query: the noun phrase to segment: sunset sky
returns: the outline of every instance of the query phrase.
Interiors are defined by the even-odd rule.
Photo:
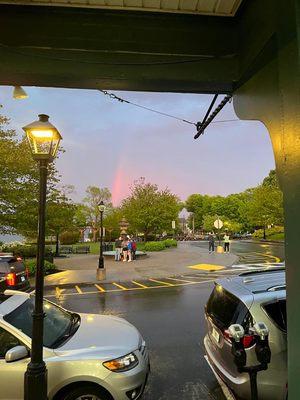
[[[36,88],[25,88],[29,96],[26,100],[12,100],[12,87],[0,87],[0,102],[3,106],[1,113],[11,118],[11,127],[22,133],[21,127],[37,119],[37,114],[44,113],[50,115],[50,120],[59,130],[63,137],[62,145],[66,151],[57,162],[63,183],[75,185],[76,191],[73,199],[80,202],[88,185],[107,187],[112,191],[114,206],[129,193],[129,185],[136,179],[142,176],[152,183],[156,183],[162,188],[167,187],[184,201],[189,194],[195,193],[224,195],[240,191],[258,184],[274,166],[274,159],[268,132],[260,122],[240,121],[212,124],[198,140],[193,140],[196,127],[109,99],[98,91]],[[213,95],[171,94],[167,93],[113,92],[121,97],[152,108],[195,122],[202,119]],[[218,116],[217,120],[236,119],[232,104],[228,104]]]

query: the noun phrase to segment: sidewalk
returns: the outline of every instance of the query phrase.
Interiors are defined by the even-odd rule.
[[[160,278],[195,273],[203,268],[207,271],[217,266],[228,267],[237,262],[238,257],[233,254],[209,254],[208,250],[193,246],[183,242],[179,244],[177,248],[170,249],[160,252],[148,252],[148,257],[136,260],[130,263],[126,262],[116,262],[112,259],[105,259],[106,275],[106,280],[100,281],[104,283],[117,282],[122,282],[152,278]],[[50,286],[59,286],[80,283],[95,283],[99,282],[96,278],[96,270],[98,263],[98,255],[73,255],[68,258],[63,258],[55,259],[55,263],[59,269],[64,271],[54,274],[45,277],[45,287]],[[196,266],[197,269],[191,269],[190,266]]]

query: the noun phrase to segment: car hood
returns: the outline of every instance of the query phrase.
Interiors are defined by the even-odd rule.
[[[110,359],[125,355],[139,348],[141,340],[141,336],[136,328],[124,319],[118,317],[112,316],[89,314],[79,314],[81,318],[81,323],[78,329],[70,339],[60,347],[54,350],[54,353],[59,356],[78,356],[84,353],[86,357],[93,358]]]

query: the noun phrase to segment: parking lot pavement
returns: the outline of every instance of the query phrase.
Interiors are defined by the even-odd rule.
[[[115,262],[113,259],[105,260],[106,276],[104,283],[116,282],[115,283],[136,281],[152,279],[157,279],[189,273],[192,268],[201,264],[204,270],[210,270],[213,266],[222,268],[230,266],[239,259],[233,254],[228,255],[220,254],[209,254],[207,248],[198,248],[187,243],[180,243],[178,248],[170,249],[160,252],[152,252],[147,258],[139,259],[131,263]],[[98,263],[98,255],[75,255],[67,258],[55,259],[55,263],[62,272],[46,276],[45,279],[45,286],[59,286],[78,282],[85,283],[98,283],[96,276],[96,271]],[[206,267],[211,264],[211,267]]]
[[[204,307],[212,287],[212,282],[206,282],[207,277],[192,273],[190,278],[184,278],[187,282],[178,282],[167,279],[161,282],[143,281],[137,283],[149,287],[138,290],[128,290],[133,283],[128,285],[127,290],[112,285],[107,287],[107,291],[95,291],[92,285],[87,286],[81,285],[65,290],[59,298],[53,297],[49,298],[68,309],[79,312],[113,314],[127,319],[137,327],[144,337],[150,352],[151,370],[150,378],[143,399],[148,400],[225,400],[221,389],[218,383],[204,358],[203,339],[205,332]],[[73,295],[66,295],[72,291]],[[203,283],[193,284],[197,281]],[[153,287],[157,289],[148,289]]]
[[[81,296],[95,294],[102,295],[106,293],[131,292],[142,291],[152,291],[155,289],[165,289],[175,287],[179,287],[202,284],[212,282],[217,278],[224,275],[237,273],[235,269],[230,270],[195,271],[191,270],[188,274],[166,277],[158,279],[156,278],[151,278],[120,282],[81,283],[64,285],[50,286],[45,287],[45,296],[49,298],[55,298],[59,299],[64,297],[75,296]],[[238,268],[240,273],[244,268]]]

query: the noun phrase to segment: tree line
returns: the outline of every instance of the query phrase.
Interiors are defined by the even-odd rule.
[[[225,196],[213,196],[198,194],[192,194],[183,202],[167,188],[161,189],[155,184],[148,182],[143,178],[134,181],[130,189],[130,195],[121,202],[120,206],[113,208],[110,189],[93,186],[87,187],[85,196],[79,204],[72,201],[74,187],[69,185],[61,185],[58,171],[53,162],[49,166],[47,194],[47,216],[46,231],[47,235],[55,235],[57,240],[64,235],[72,234],[80,238],[86,227],[90,227],[92,234],[92,240],[96,241],[99,230],[100,216],[98,205],[101,200],[106,204],[106,210],[104,214],[104,225],[106,229],[107,236],[114,237],[120,233],[119,223],[124,216],[129,224],[128,232],[135,235],[142,233],[147,240],[148,236],[165,233],[173,233],[171,222],[178,221],[178,214],[185,207],[190,213],[190,226],[198,230],[212,231],[215,217],[219,216],[230,231],[235,232],[250,230],[267,225],[283,225],[282,193],[279,187],[275,171],[271,172],[258,187],[248,189],[241,193]],[[38,220],[37,222],[39,174],[36,162],[31,157],[30,150],[25,137],[19,137],[14,130],[9,129],[9,120],[5,117],[0,115],[0,148],[1,154],[0,177],[0,233],[19,234],[31,240],[36,240]]]

